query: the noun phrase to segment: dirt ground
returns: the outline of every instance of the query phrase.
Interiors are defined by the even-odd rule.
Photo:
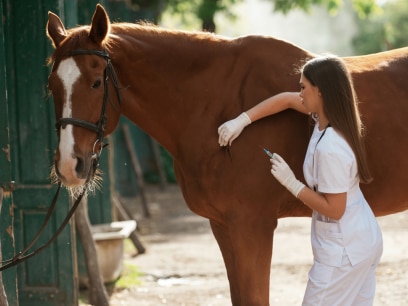
[[[138,199],[126,199],[126,202],[134,212],[140,231],[140,238],[147,250],[145,254],[134,257],[134,250],[125,253],[125,264],[137,265],[142,274],[140,285],[124,290],[115,290],[110,299],[111,306],[129,305],[152,306],[160,305],[217,306],[231,305],[227,277],[220,251],[212,234],[207,220],[190,212],[183,200],[178,186],[171,185],[163,192],[157,186],[149,187],[148,194],[149,207],[152,214],[151,219],[144,219],[141,215],[142,210]],[[280,220],[275,236],[271,275],[270,296],[270,304],[283,306],[300,305],[307,280],[307,274],[312,262],[312,255],[309,238],[310,230],[310,218],[289,218]],[[384,237],[384,253],[377,271],[377,290],[374,306],[388,305],[397,306],[408,305],[408,212],[378,218]]]

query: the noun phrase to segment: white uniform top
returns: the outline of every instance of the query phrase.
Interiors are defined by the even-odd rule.
[[[382,234],[372,211],[360,190],[357,163],[354,153],[344,138],[331,127],[327,128],[323,137],[318,141],[324,131],[319,131],[318,127],[319,123],[317,121],[307,150],[303,167],[305,180],[310,188],[322,193],[340,193],[347,192],[347,199],[345,212],[341,219],[337,221],[326,217],[315,211],[312,216],[311,237],[312,248],[315,260],[327,265],[337,267],[341,266],[343,252],[345,251],[352,265],[355,265],[368,258],[378,245],[382,243]]]

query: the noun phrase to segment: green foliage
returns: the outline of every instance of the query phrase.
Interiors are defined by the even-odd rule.
[[[352,0],[352,2],[354,9],[357,13],[361,20],[375,15],[381,11],[380,7],[377,5],[375,0]]]
[[[353,45],[357,54],[367,54],[408,46],[408,1],[404,0],[390,0],[382,6],[382,14],[376,14],[363,21],[361,19],[359,22],[360,33],[353,39]]]
[[[304,11],[309,12],[311,6],[314,5],[319,5],[326,4],[329,9],[329,11],[332,11],[338,8],[340,4],[339,5],[340,0],[268,0],[273,3],[274,3],[274,10],[278,12],[282,12],[286,14],[293,10],[300,9]]]
[[[216,14],[220,13],[224,15],[229,18],[233,18],[235,17],[231,10],[231,6],[243,0],[165,0],[165,10],[182,21],[182,23],[189,25],[198,19],[202,24],[202,28],[206,30],[214,30],[216,29],[206,29],[205,24],[209,22],[214,22],[214,18]]]
[[[119,279],[115,282],[114,287],[117,289],[123,289],[130,288],[136,286],[140,286],[141,282],[141,278],[142,274],[139,270],[139,268],[135,265],[124,261],[124,265],[123,269],[122,274]]]
[[[165,11],[180,19],[182,23],[188,25],[192,23],[194,19],[201,21],[204,29],[207,22],[214,23],[214,16],[219,13],[221,13],[230,18],[235,18],[231,8],[236,4],[244,0],[161,0],[165,3],[164,7]],[[344,0],[265,0],[273,3],[275,11],[284,13],[285,14],[293,10],[298,9],[308,12],[312,6],[317,5],[325,6],[330,14],[336,14],[344,4]],[[376,3],[376,0],[351,0],[354,8],[360,18],[365,18],[377,12],[379,8]],[[133,2],[142,2],[142,0],[133,0]],[[208,30],[215,30],[215,24],[213,24],[214,28]]]
[[[308,12],[313,5],[322,5],[326,7],[330,14],[336,14],[340,8],[344,5],[343,0],[268,0],[274,4],[274,10],[282,12],[285,14],[292,10],[299,9]],[[375,0],[352,0],[352,3],[355,10],[360,17],[361,18],[365,18],[378,11],[378,7]]]

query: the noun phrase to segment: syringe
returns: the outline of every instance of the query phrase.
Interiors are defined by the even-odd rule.
[[[273,158],[274,154],[272,153],[268,150],[264,148],[263,147],[263,151],[271,158]]]

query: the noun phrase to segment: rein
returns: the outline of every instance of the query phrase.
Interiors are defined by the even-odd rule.
[[[4,264],[0,267],[0,271],[5,270],[22,262],[34,256],[39,253],[45,249],[55,241],[59,235],[63,230],[68,223],[70,219],[79,205],[84,195],[85,190],[81,192],[81,193],[69,211],[63,222],[54,234],[47,243],[43,244],[42,246],[28,254],[26,254],[29,250],[35,243],[38,239],[45,228],[55,208],[56,203],[58,198],[61,187],[61,182],[59,182],[57,190],[51,205],[48,210],[45,218],[42,225],[39,230],[35,236],[28,245],[11,259],[6,260],[1,262]]]
[[[104,50],[87,50],[79,49],[71,52],[71,56],[80,55],[96,55],[105,58],[107,65],[104,72],[104,93],[101,114],[100,118],[96,124],[85,121],[85,120],[73,118],[60,118],[56,123],[57,131],[60,127],[65,128],[67,124],[71,124],[77,126],[90,130],[97,133],[97,138],[93,146],[92,158],[93,160],[92,166],[94,172],[99,165],[99,161],[102,150],[107,144],[103,143],[107,120],[106,111],[107,102],[109,97],[108,86],[108,80],[110,75],[117,92],[119,103],[121,106],[122,100],[120,92],[119,84],[116,73],[112,65],[109,54]],[[37,249],[30,253],[26,254],[40,237],[51,217],[55,208],[59,195],[62,183],[59,180],[57,191],[47,212],[47,214],[38,232],[26,247],[12,258],[1,262],[0,271],[5,270],[22,262],[36,255],[45,249],[54,242],[69,222],[75,211],[79,205],[85,193],[86,189],[84,188],[83,190],[75,201],[61,225],[50,239],[50,240]],[[98,152],[94,151],[98,143],[100,144],[100,148]],[[86,184],[90,178],[89,172]]]

